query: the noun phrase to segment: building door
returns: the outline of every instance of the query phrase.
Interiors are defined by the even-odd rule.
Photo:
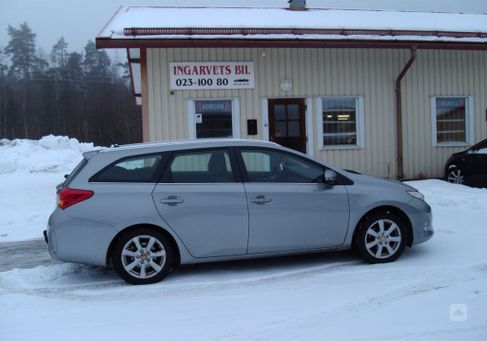
[[[297,98],[295,99],[272,99],[268,100],[269,106],[268,110],[269,114],[269,139],[272,141],[287,147],[301,152],[306,153],[306,137],[305,114],[305,98]]]

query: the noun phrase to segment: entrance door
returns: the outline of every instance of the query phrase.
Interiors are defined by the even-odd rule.
[[[270,140],[284,146],[301,152],[306,153],[306,140],[305,117],[305,101],[302,97],[295,99],[271,99],[268,101],[269,105],[269,136]]]

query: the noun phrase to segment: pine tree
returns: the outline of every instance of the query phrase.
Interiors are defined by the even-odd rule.
[[[89,40],[85,47],[84,64],[84,70],[87,76],[91,78],[108,78],[111,74],[110,70],[111,62],[109,57],[105,50],[97,50],[95,43],[91,40]]]
[[[20,78],[26,79],[30,79],[30,74],[34,67],[37,60],[35,42],[36,35],[31,30],[26,22],[25,22],[19,26],[19,30],[9,25],[7,30],[10,37],[10,40],[5,49],[6,54],[10,55],[11,61],[11,65],[8,72]]]
[[[75,52],[73,52],[68,54],[66,65],[65,67],[66,73],[71,79],[80,80],[83,73],[83,57],[81,53]]]
[[[65,67],[67,62],[68,54],[67,47],[68,49],[68,44],[62,36],[53,47],[51,51],[50,57],[51,65],[55,68],[57,68],[63,70]]]

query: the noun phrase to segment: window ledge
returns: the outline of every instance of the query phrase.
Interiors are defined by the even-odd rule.
[[[321,146],[320,150],[322,151],[339,150],[358,150],[363,149],[363,147],[355,145],[334,145],[332,146]]]
[[[465,142],[451,143],[446,142],[444,143],[438,143],[433,146],[435,147],[471,147],[471,144]]]

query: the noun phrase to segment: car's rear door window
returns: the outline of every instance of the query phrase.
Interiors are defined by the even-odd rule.
[[[214,149],[212,150],[174,152],[172,160],[166,168],[161,182],[170,183],[226,183],[235,181],[234,172],[229,151],[225,149]]]
[[[124,158],[110,165],[94,176],[90,181],[99,182],[157,182],[157,179],[160,173],[159,171],[162,158],[161,154],[153,154],[151,155],[144,155]]]

